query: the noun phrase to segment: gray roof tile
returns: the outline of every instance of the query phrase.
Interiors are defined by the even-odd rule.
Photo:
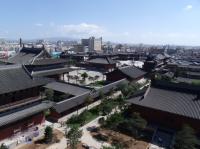
[[[25,118],[33,115],[43,111],[50,108],[51,106],[52,108],[53,103],[51,102],[45,101],[47,102],[38,103],[40,104],[35,104],[31,106],[29,104],[29,107],[18,111],[14,111],[13,113],[10,113],[6,115],[0,116],[0,126],[4,126],[11,123],[15,122],[19,120],[21,120]]]
[[[195,94],[190,94],[183,92],[174,91],[165,89],[161,89],[152,87],[150,89],[144,98],[142,96],[138,97],[135,97],[127,101],[133,104],[141,106],[150,108],[167,112],[171,113],[188,117],[196,119],[200,119],[200,99],[197,100],[197,95]]]
[[[80,86],[67,83],[56,82],[52,82],[48,84],[44,87],[47,88],[52,89],[56,91],[62,92],[68,94],[75,95],[75,96],[83,94],[92,91],[89,89],[84,87],[80,87]]]
[[[144,75],[146,74],[146,72],[142,70],[141,69],[134,66],[125,66],[127,67],[123,67],[119,68],[119,72],[120,71],[129,77],[134,79]]]
[[[23,67],[24,66],[18,65],[8,65],[6,66],[0,67],[0,94],[2,94],[16,91],[23,90],[25,89],[34,87],[44,85],[50,82],[49,81],[49,80],[41,78],[31,78],[31,77],[28,73]]]

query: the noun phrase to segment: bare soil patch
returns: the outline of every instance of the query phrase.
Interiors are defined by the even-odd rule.
[[[64,136],[65,135],[61,132],[55,129],[53,131],[53,139],[52,143],[48,144],[44,143],[43,138],[39,139],[40,140],[34,141],[34,142],[30,144],[26,144],[21,147],[17,148],[20,149],[45,149],[54,143],[56,143],[60,141]]]
[[[138,140],[134,138],[124,134],[112,130],[104,129],[101,128],[98,132],[92,132],[91,134],[94,138],[97,134],[98,135],[100,134],[107,137],[108,139],[107,143],[108,142],[110,144],[120,144],[122,145],[124,149],[146,149],[148,145],[148,143],[144,141]]]

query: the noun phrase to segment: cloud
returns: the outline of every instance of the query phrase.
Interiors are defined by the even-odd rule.
[[[193,7],[193,6],[189,4],[189,5],[186,6],[185,9],[186,10],[188,11],[192,9]]]
[[[97,36],[104,36],[109,34],[109,32],[103,27],[95,24],[81,23],[79,24],[74,24],[58,25],[57,27],[59,31],[62,35],[69,35],[75,37],[80,37]]]
[[[44,25],[40,23],[36,23],[35,26],[40,27],[42,27]]]

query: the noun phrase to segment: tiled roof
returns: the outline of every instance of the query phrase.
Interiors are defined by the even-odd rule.
[[[80,87],[80,86],[67,83],[56,82],[52,82],[48,84],[44,87],[47,88],[52,89],[56,91],[62,92],[68,94],[75,95],[79,95],[92,91],[89,89],[84,87]]]
[[[44,102],[37,104],[30,105],[26,108],[20,109],[22,110],[20,110],[15,111],[14,109],[12,113],[9,113],[5,115],[5,114],[1,116],[0,117],[0,127],[23,119],[38,113],[50,108],[51,106],[52,108],[53,103],[51,102],[45,101],[47,102]]]
[[[46,79],[40,78],[31,78],[31,77],[28,73],[24,68],[23,66],[19,65],[6,65],[8,66],[0,67],[0,94],[2,94],[16,91],[23,90],[25,89],[34,87],[44,85],[50,82]]]
[[[197,94],[191,94],[183,92],[174,91],[165,89],[161,89],[152,87],[147,91],[145,98],[144,96],[140,96],[129,99],[128,102],[133,104],[136,105],[149,108],[158,110],[175,114],[179,115],[196,119],[200,119],[200,100]]]
[[[91,63],[102,64],[115,64],[116,62],[110,58],[106,57],[104,58],[97,58],[91,59],[87,62]]]
[[[34,71],[30,74],[33,76],[41,77],[44,76],[48,76],[60,74],[66,73],[72,71],[72,69],[67,67],[62,68],[50,69],[47,70],[35,71]]]
[[[122,79],[122,80],[117,81],[113,83],[106,85],[105,86],[98,89],[90,92],[86,92],[82,94],[60,102],[55,104],[53,108],[59,113],[61,113],[84,103],[87,96],[92,96],[94,98],[98,97],[100,92],[102,92],[104,94],[108,93],[110,90],[110,89],[118,87],[119,85],[123,83],[127,83],[127,80],[126,79]]]
[[[69,99],[67,99],[58,103],[57,103],[52,107],[57,111],[55,112],[61,113],[75,107],[84,103],[86,98],[87,98],[88,95],[89,97],[89,92],[87,92],[81,95],[76,96]]]
[[[127,76],[133,79],[140,77],[146,74],[146,72],[142,70],[141,69],[134,66],[128,66],[120,68],[119,67],[119,71],[120,71]]]
[[[66,63],[66,60],[62,59],[55,58],[57,59],[49,58],[44,58],[40,59],[36,59],[32,64],[33,65],[46,65],[57,64],[61,64]]]
[[[44,48],[37,48],[31,47],[33,48],[23,47],[17,54],[12,57],[10,57],[7,61],[7,63],[20,64],[31,64],[35,59],[37,57],[43,54],[47,56],[45,57],[50,57],[49,53],[48,55],[47,52],[43,52],[45,51]]]

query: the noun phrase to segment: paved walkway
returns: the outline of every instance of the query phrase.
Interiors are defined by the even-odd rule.
[[[148,149],[166,149],[153,144],[149,144]]]
[[[105,78],[101,72],[91,70],[87,70],[83,68],[79,68],[78,66],[77,70],[76,70],[69,72],[70,77],[71,76],[78,76],[79,78],[78,80],[74,79],[69,79],[69,82],[72,83],[76,84],[76,83],[80,85],[87,85],[94,82],[94,81],[98,81],[105,80]],[[99,78],[95,80],[90,80],[89,77],[85,79],[86,80],[82,83],[79,81],[82,79],[81,74],[83,74],[85,71],[88,75],[89,76],[93,77],[94,78],[95,76],[99,76]],[[67,83],[68,81],[68,77],[67,77],[68,75],[64,75],[64,79]]]
[[[97,148],[98,149],[102,149],[100,148],[104,145],[105,146],[110,146],[108,143],[104,142],[97,141],[97,140],[92,137],[90,133],[87,129],[88,127],[92,127],[93,126],[97,127],[99,126],[98,119],[103,116],[100,116],[98,117],[89,123],[85,125],[82,127],[81,128],[83,131],[83,135],[81,139],[81,142],[93,147]]]
[[[95,119],[82,127],[81,128],[83,131],[83,135],[81,139],[82,143],[84,143],[90,146],[92,146],[98,149],[99,149],[103,146],[101,145],[110,146],[109,144],[104,142],[100,142],[96,140],[91,136],[89,131],[86,129],[89,127],[95,126],[97,127],[99,126],[98,121],[99,118],[103,116],[100,116]],[[67,130],[65,123],[72,115],[76,115],[77,113],[77,111],[75,111],[63,117],[58,120],[58,123],[52,123],[47,121],[47,124],[52,126],[53,128],[58,130],[64,133],[65,135],[66,128]],[[64,136],[59,143],[56,143],[48,147],[47,149],[66,149],[67,145],[67,140]],[[99,100],[93,103],[88,106],[88,109],[90,109],[100,104],[101,102],[101,100]],[[86,110],[87,107],[84,107],[78,110],[78,112],[79,114],[85,110]],[[117,92],[111,97],[115,97],[119,95],[120,93],[121,92]],[[60,122],[64,122],[64,126],[61,127],[61,126]],[[111,113],[113,113],[112,111]]]

